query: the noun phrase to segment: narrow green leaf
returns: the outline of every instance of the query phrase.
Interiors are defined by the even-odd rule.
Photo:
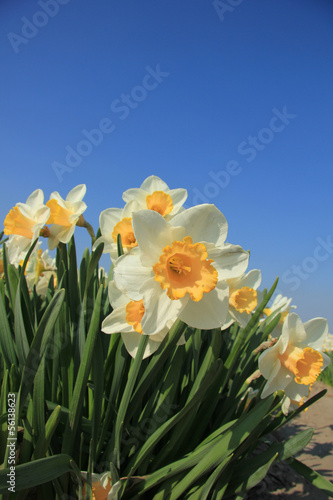
[[[298,460],[294,458],[293,459],[289,459],[287,463],[298,473],[302,475],[309,482],[322,491],[330,497],[333,497],[333,484],[320,474],[307,466]]]

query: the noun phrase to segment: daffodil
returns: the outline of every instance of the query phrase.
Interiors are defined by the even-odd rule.
[[[98,474],[94,473],[91,475],[92,479],[92,500],[116,500],[118,497],[118,492],[121,487],[121,482],[117,481],[113,486],[111,482],[111,477],[109,472],[104,472],[106,473]],[[87,478],[87,472],[81,470],[81,474],[84,480],[88,479]],[[82,491],[85,497],[85,485]]]
[[[57,277],[56,272],[55,258],[51,258],[49,255],[48,250],[43,251],[41,248],[36,248],[33,252],[29,259],[27,264],[25,273],[28,287],[31,291],[35,285],[36,287],[36,292],[42,296],[46,296],[47,291],[50,278],[53,276],[55,281]]]
[[[258,305],[260,294],[257,289],[261,282],[261,274],[260,270],[253,270],[239,277],[227,280],[229,288],[229,309],[226,321],[222,328],[223,330],[230,326],[235,320],[240,326],[245,327],[251,317],[251,314]]]
[[[82,184],[72,189],[68,194],[65,200],[60,196],[58,192],[53,192],[50,197],[50,199],[46,204],[50,209],[50,215],[48,220],[48,224],[52,224],[50,228],[50,234],[48,240],[48,246],[50,250],[54,249],[58,244],[59,242],[68,243],[74,232],[75,228],[87,206],[82,200],[86,192],[86,186]]]
[[[118,256],[117,245],[117,240],[118,234],[120,234],[124,253],[128,253],[133,248],[137,246],[136,238],[135,238],[132,225],[132,213],[140,208],[137,202],[134,200],[125,205],[124,209],[114,208],[110,208],[101,212],[99,219],[100,229],[102,236],[95,241],[93,248],[95,249],[100,243],[104,243],[103,253],[109,253],[112,260],[116,260]]]
[[[22,253],[27,252],[33,241],[38,238],[43,227],[46,223],[50,214],[50,209],[44,203],[44,195],[42,189],[37,189],[29,196],[25,203],[17,203],[10,211],[7,215],[4,222],[4,233],[10,237],[7,243],[10,263],[17,263]]]
[[[133,229],[138,245],[126,255],[122,256],[116,261],[114,269],[114,278],[116,286],[132,300],[142,300],[145,310],[141,323],[143,331],[148,334],[154,334],[166,327],[168,321],[178,317],[190,326],[197,328],[210,329],[223,326],[227,316],[229,305],[229,287],[227,281],[244,273],[247,267],[249,255],[239,246],[232,245],[225,242],[228,227],[225,217],[214,205],[199,205],[179,213],[169,221],[155,211],[149,210],[140,211],[133,214]]]
[[[330,363],[330,359],[325,353],[321,352],[323,341],[327,336],[328,328],[327,321],[323,318],[315,318],[303,324],[298,315],[294,313],[289,313],[283,325],[282,333],[275,345],[262,353],[259,358],[259,369],[261,373],[267,381],[262,393],[263,399],[278,390],[284,390],[287,397],[294,401],[299,401],[308,395],[310,386],[315,382],[321,372]]]
[[[270,334],[272,338],[277,338],[281,336],[283,324],[287,316],[292,309],[296,309],[296,305],[290,305],[292,298],[288,298],[278,294],[275,298],[270,308],[265,308],[263,312],[268,318],[268,316],[272,319],[276,317],[280,312],[281,316],[278,323]]]
[[[153,175],[145,179],[139,188],[133,188],[126,190],[123,194],[123,199],[126,203],[135,200],[139,205],[139,209],[146,209],[156,211],[164,217],[171,217],[178,213],[187,198],[187,189],[169,189],[168,185],[158,177]]]
[[[110,315],[105,318],[102,324],[102,332],[109,334],[120,333],[124,344],[130,355],[135,359],[141,339],[144,333],[142,328],[141,323],[145,310],[142,299],[133,301],[127,297],[115,286],[114,282],[110,282],[108,290],[109,298],[110,303],[114,309]],[[153,335],[149,335],[145,350],[143,355],[143,359],[153,354],[158,348],[171,327],[174,321],[170,321],[168,325],[159,332]],[[185,343],[184,337],[177,343],[180,345]]]

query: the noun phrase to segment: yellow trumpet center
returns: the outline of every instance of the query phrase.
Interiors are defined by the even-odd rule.
[[[159,282],[162,288],[167,290],[168,297],[173,300],[183,298],[187,292],[193,301],[199,301],[203,298],[203,293],[208,293],[216,287],[218,274],[215,268],[211,264],[213,259],[207,259],[207,254],[206,247],[200,243],[193,244],[191,237],[187,236],[182,241],[174,241],[171,246],[167,246],[163,249],[163,253],[160,257],[159,261],[154,265],[153,270],[155,274],[155,280]]]
[[[115,225],[113,229],[112,236],[113,240],[117,243],[117,237],[119,233],[121,235],[122,245],[125,248],[132,248],[138,246],[136,239],[134,235],[132,224],[132,219],[128,217],[124,218]]]
[[[59,205],[58,201],[54,199],[50,199],[46,204],[51,210],[49,220],[48,218],[47,224],[55,224],[67,227],[70,227],[73,223],[69,221],[70,217],[74,212],[70,210]]]
[[[241,313],[245,312],[249,314],[250,312],[254,310],[257,305],[257,291],[252,288],[247,287],[243,287],[237,290],[230,290],[229,295],[229,305],[234,307],[237,311]]]
[[[321,372],[321,368],[323,365],[323,357],[319,352],[309,347],[303,349],[289,344],[286,350],[279,358],[280,362],[291,372],[295,375],[295,382],[299,384],[309,385],[315,382]]]
[[[172,199],[170,195],[162,191],[156,191],[151,194],[146,196],[147,209],[153,210],[159,213],[163,216],[167,215],[172,211],[173,207]]]
[[[93,481],[92,484],[92,499],[95,500],[107,500],[112,484],[111,485],[111,480],[109,477],[108,482],[106,490],[99,481]],[[84,484],[83,493],[85,497],[85,486]]]
[[[143,303],[142,299],[138,301],[132,301],[127,304],[126,309],[126,322],[133,327],[135,331],[142,334],[143,333],[141,325],[141,321],[144,314],[145,310]]]
[[[35,221],[23,215],[20,210],[19,207],[15,206],[10,211],[6,217],[4,223],[4,232],[7,236],[13,234],[23,236],[32,240],[33,236],[33,226],[35,225]]]

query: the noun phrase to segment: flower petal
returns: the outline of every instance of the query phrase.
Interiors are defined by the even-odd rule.
[[[108,287],[108,295],[109,301],[111,305],[114,309],[124,305],[126,306],[129,301],[129,300],[116,286],[114,281],[110,281]]]
[[[167,325],[168,321],[173,320],[178,317],[189,299],[189,297],[185,297],[177,300],[171,300],[167,295],[158,282],[157,283],[153,277],[144,282],[140,289],[140,294],[142,294],[145,313],[142,319],[141,324],[142,329],[145,334],[152,335],[160,332]]]
[[[30,207],[35,210],[39,205],[43,205],[44,201],[44,194],[42,190],[41,189],[37,189],[32,193],[31,194],[26,201],[26,204]]]
[[[322,318],[314,318],[304,323],[304,327],[306,332],[307,337],[306,340],[306,344],[316,350],[321,351],[323,347],[324,342],[327,337],[328,333],[328,324],[326,319]]]
[[[292,378],[292,376],[288,370],[284,367],[281,367],[275,377],[268,380],[264,388],[262,393],[261,398],[263,398],[267,397],[272,394],[276,391],[281,390],[285,390]]]
[[[182,206],[186,200],[188,195],[187,191],[188,190],[179,188],[180,189],[175,189],[168,191],[168,193],[171,197],[172,198],[173,208],[171,212],[171,215],[176,214]]]
[[[227,222],[223,214],[214,205],[208,204],[202,204],[185,210],[174,216],[170,222],[171,225],[176,226],[181,226],[185,227],[186,236],[191,236],[194,242],[210,242],[217,246],[222,246],[224,243],[227,236],[228,228]]]
[[[152,210],[141,210],[133,214],[133,226],[134,234],[140,249],[140,252],[142,265],[151,267],[158,262],[164,247],[171,245],[174,240],[182,240],[185,235],[184,228],[173,227],[158,213]]]
[[[222,327],[226,320],[229,307],[229,286],[224,282],[218,282],[215,288],[208,293],[204,293],[202,298],[200,301],[196,302],[189,300],[186,306],[179,316],[181,320],[190,326],[195,328],[206,329],[210,329]]]
[[[219,274],[219,279],[225,280],[235,278],[242,275],[247,268],[249,259],[249,253],[243,250],[243,248],[237,245],[226,244],[221,248],[213,247],[213,245],[206,245],[208,257],[214,260],[217,265],[216,268]]]
[[[82,200],[86,193],[86,185],[84,184],[80,184],[74,188],[68,193],[66,197],[66,201],[72,203],[80,201],[82,201]]]
[[[138,204],[139,203],[142,209],[147,208],[146,197],[149,193],[139,188],[130,188],[124,192],[122,197],[123,199],[126,203],[131,202],[134,200],[136,200]]]
[[[114,268],[114,280],[116,286],[132,300],[139,300],[143,297],[139,291],[142,284],[153,275],[152,268],[143,267],[140,258],[140,252],[138,247],[134,247],[131,252],[120,257],[116,260]]]
[[[293,345],[303,344],[305,342],[307,346],[307,334],[305,330],[304,326],[299,316],[295,313],[289,313],[284,322],[283,329],[288,327],[289,333],[289,342]]]
[[[157,176],[153,175],[150,176],[144,180],[140,187],[140,189],[144,190],[151,194],[155,191],[169,191],[169,187],[168,186],[162,179]]]
[[[111,334],[123,332],[133,332],[133,327],[126,322],[126,305],[117,308],[112,311],[112,313],[107,316],[102,323],[101,329],[104,333]],[[141,336],[141,334],[137,334]]]

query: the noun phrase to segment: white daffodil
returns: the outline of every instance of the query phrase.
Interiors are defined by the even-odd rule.
[[[229,289],[227,281],[244,273],[247,267],[249,255],[241,247],[225,243],[227,232],[227,222],[222,213],[213,205],[204,205],[193,207],[178,214],[168,221],[155,211],[145,210],[133,214],[133,227],[138,246],[126,255],[122,256],[116,261],[114,269],[114,278],[116,286],[132,300],[143,300],[145,311],[141,324],[145,334],[156,334],[166,327],[168,321],[178,317],[192,327],[206,329],[221,327],[226,320],[229,302]]]
[[[119,233],[121,236],[122,246],[125,254],[138,245],[135,238],[132,225],[132,213],[140,208],[137,202],[134,200],[125,205],[124,209],[114,208],[110,208],[101,212],[99,219],[100,228],[102,236],[97,239],[93,246],[94,250],[100,243],[104,243],[103,253],[109,253],[112,260],[118,259],[117,242],[117,237]]]
[[[240,277],[227,280],[229,288],[229,309],[226,321],[221,330],[227,329],[235,320],[243,329],[246,326],[251,316],[252,311],[257,307],[260,294],[257,290],[261,282],[261,274],[260,270],[251,270],[249,273],[245,274]]]
[[[44,203],[44,195],[42,189],[37,189],[29,196],[25,203],[18,203],[10,211],[7,215],[4,222],[4,233],[9,236],[9,240],[6,242],[9,256],[10,263],[18,263],[22,253],[26,253],[34,240],[38,238],[43,227],[46,223],[50,214],[50,209]]]
[[[146,209],[155,211],[161,214],[162,216],[171,217],[178,213],[187,198],[187,189],[174,189],[170,190],[167,184],[157,176],[152,175],[145,179],[139,188],[133,188],[126,190],[123,194],[123,199],[126,203],[135,200],[140,205],[139,209]]]
[[[86,186],[81,184],[72,189],[68,194],[65,200],[60,196],[58,192],[53,192],[50,197],[50,199],[46,204],[51,210],[48,224],[52,224],[50,228],[50,235],[48,239],[48,246],[50,250],[54,249],[58,244],[59,242],[68,243],[73,234],[80,217],[86,209],[87,205],[82,200],[86,192]]]
[[[280,293],[275,298],[271,307],[269,308],[265,308],[263,312],[268,317],[269,315],[271,319],[275,318],[280,312],[281,314],[280,320],[273,330],[270,335],[274,338],[279,338],[282,332],[282,329],[285,319],[292,309],[296,309],[297,306],[293,305],[293,306],[290,305],[292,298],[283,297]]]
[[[121,482],[117,481],[113,486],[111,480],[111,476],[109,472],[107,472],[100,474],[92,473],[91,477],[92,479],[92,500],[117,500],[119,491],[121,487]],[[86,481],[87,479],[87,472],[81,471],[82,478]],[[85,497],[85,485],[82,491]]]
[[[259,369],[261,373],[267,381],[261,396],[263,399],[278,390],[284,390],[287,397],[294,401],[299,401],[308,395],[310,386],[315,382],[320,373],[330,363],[330,359],[325,353],[321,352],[323,341],[327,336],[328,328],[327,321],[323,318],[315,318],[303,324],[298,315],[294,313],[289,313],[283,325],[282,333],[275,345],[263,352],[259,358]]]
[[[34,250],[28,261],[25,272],[27,283],[29,290],[32,290],[35,285],[36,287],[36,292],[42,296],[46,296],[47,291],[50,278],[53,276],[56,283],[57,276],[56,271],[55,258],[51,258],[49,255],[48,250],[44,251],[40,248]]]
[[[130,355],[135,358],[143,334],[145,334],[142,329],[141,321],[145,311],[142,299],[133,301],[128,298],[115,286],[114,282],[110,282],[108,290],[110,303],[114,309],[112,313],[103,320],[102,327],[102,331],[107,334],[120,333],[125,346]],[[159,332],[149,336],[144,353],[143,359],[153,354],[158,348],[171,327],[174,321],[170,321],[168,325]],[[178,344],[180,345],[186,343],[183,336]]]
[[[324,341],[323,344],[322,348],[323,352],[332,352],[333,350],[333,335],[328,333],[327,336]]]

